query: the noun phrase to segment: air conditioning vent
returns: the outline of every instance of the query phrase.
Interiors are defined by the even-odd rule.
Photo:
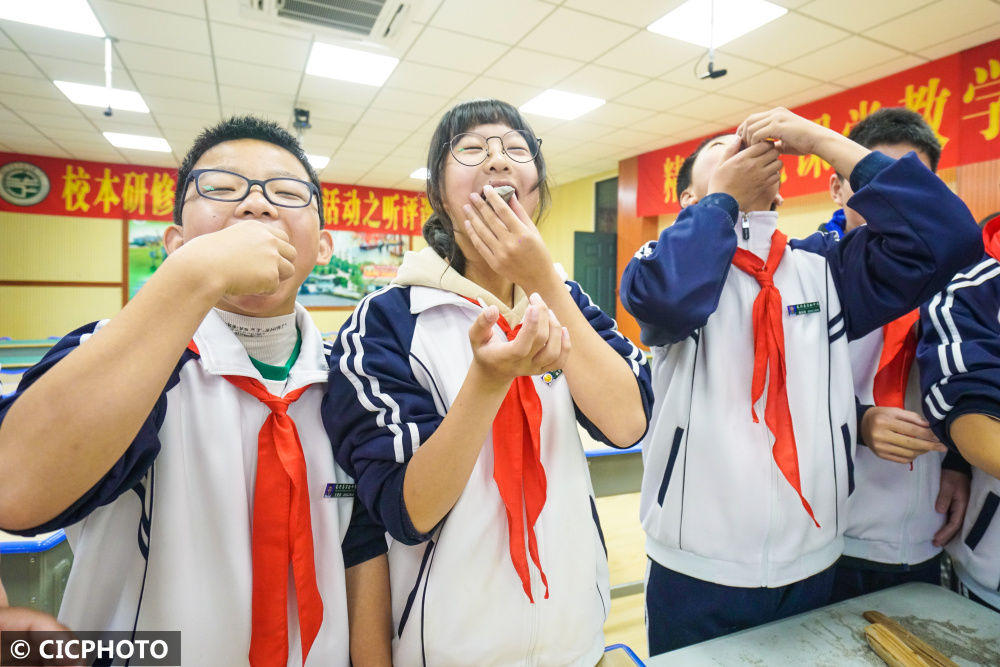
[[[277,7],[277,15],[282,18],[316,24],[361,35],[368,36],[374,27],[381,11],[386,4],[386,0],[279,0]]]
[[[258,22],[262,21],[292,29],[312,31],[320,37],[327,35],[341,42],[360,41],[376,42],[390,47],[409,19],[410,7],[422,0],[240,0],[241,14]]]

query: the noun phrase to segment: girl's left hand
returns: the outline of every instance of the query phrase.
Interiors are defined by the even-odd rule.
[[[548,281],[561,281],[556,273],[550,254],[543,241],[537,228],[516,197],[512,194],[509,205],[488,185],[484,190],[486,199],[474,192],[470,196],[471,203],[463,207],[467,218],[464,224],[465,231],[476,249],[487,263],[495,272],[522,287],[526,292],[541,291]]]

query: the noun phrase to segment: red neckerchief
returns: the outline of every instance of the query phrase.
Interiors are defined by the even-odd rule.
[[[874,403],[878,406],[904,408],[904,400],[909,374],[916,355],[917,341],[915,324],[919,317],[919,310],[915,310],[883,326],[883,344],[873,384]]]
[[[988,254],[995,259],[1000,260],[1000,216],[996,216],[984,226],[982,236],[985,249]]]
[[[787,237],[776,229],[771,238],[771,244],[766,264],[748,250],[737,248],[731,264],[756,279],[761,289],[753,304],[754,362],[751,395],[751,408],[754,423],[760,423],[754,405],[763,394],[765,382],[767,386],[765,421],[775,440],[772,450],[774,460],[782,474],[797,493],[803,506],[815,524],[819,527],[811,507],[802,493],[796,444],[787,396],[785,356],[781,296],[773,281],[773,276],[780,262],[787,243]]]
[[[271,411],[259,432],[252,524],[252,624],[249,662],[252,667],[285,666],[288,660],[288,626],[287,613],[289,564],[294,575],[303,665],[322,623],[323,606],[316,579],[311,519],[305,459],[295,423],[287,414],[287,408],[310,387],[301,387],[281,397],[271,395],[259,381],[249,377],[224,375],[230,383],[264,403]],[[193,340],[188,347],[198,353]]]
[[[528,551],[545,587],[545,599],[549,596],[547,580],[540,563],[534,526],[546,502],[546,475],[540,459],[540,430],[542,410],[531,376],[522,376],[514,379],[495,417],[492,429],[494,457],[494,478],[506,511],[508,527],[510,558],[529,600],[534,603],[531,590],[529,567],[525,554],[525,526],[526,522]],[[521,327],[520,323],[512,329],[503,317],[499,316],[497,323],[508,339],[513,341]],[[464,297],[471,302],[480,305],[472,299]]]

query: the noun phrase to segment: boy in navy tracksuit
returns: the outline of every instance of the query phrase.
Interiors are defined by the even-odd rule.
[[[921,308],[922,335],[917,352],[925,412],[935,433],[951,448],[956,450],[973,465],[969,507],[958,539],[947,546],[962,586],[968,594],[1000,611],[1000,518],[996,515],[1000,502],[1000,335],[1000,220],[994,219],[982,230],[986,254],[979,263],[957,274],[948,286]]]
[[[654,413],[644,445],[645,468],[640,509],[650,563],[646,594],[650,654],[655,654],[820,606],[830,598],[833,564],[842,551],[846,498],[852,492],[856,412],[847,342],[913,309],[979,254],[978,233],[967,208],[912,154],[895,161],[782,109],[748,117],[735,137],[714,138],[688,159],[677,187],[683,210],[675,223],[637,253],[622,277],[622,304],[640,321],[643,341],[653,349]],[[790,242],[776,229],[775,203],[781,168],[778,153],[815,153],[849,178],[856,193],[850,203],[870,224],[842,240],[821,234]]]
[[[855,460],[856,492],[849,497],[844,556],[838,561],[834,585],[834,601],[913,581],[940,584],[940,559],[942,548],[960,529],[969,493],[969,466],[954,452],[948,455],[923,418],[919,393],[919,376],[915,369],[917,310],[849,343],[856,395],[859,401],[859,443]],[[849,139],[898,160],[911,151],[935,173],[942,149],[931,127],[918,113],[902,107],[880,109],[852,127]],[[830,176],[831,197],[841,206],[847,233],[866,223],[864,218],[846,204],[853,192],[845,177],[835,173]]]

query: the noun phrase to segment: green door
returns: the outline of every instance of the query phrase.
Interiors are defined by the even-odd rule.
[[[615,312],[617,286],[616,281],[616,263],[617,251],[616,234],[600,232],[582,232],[576,231],[574,239],[574,278],[601,309],[613,317]]]

